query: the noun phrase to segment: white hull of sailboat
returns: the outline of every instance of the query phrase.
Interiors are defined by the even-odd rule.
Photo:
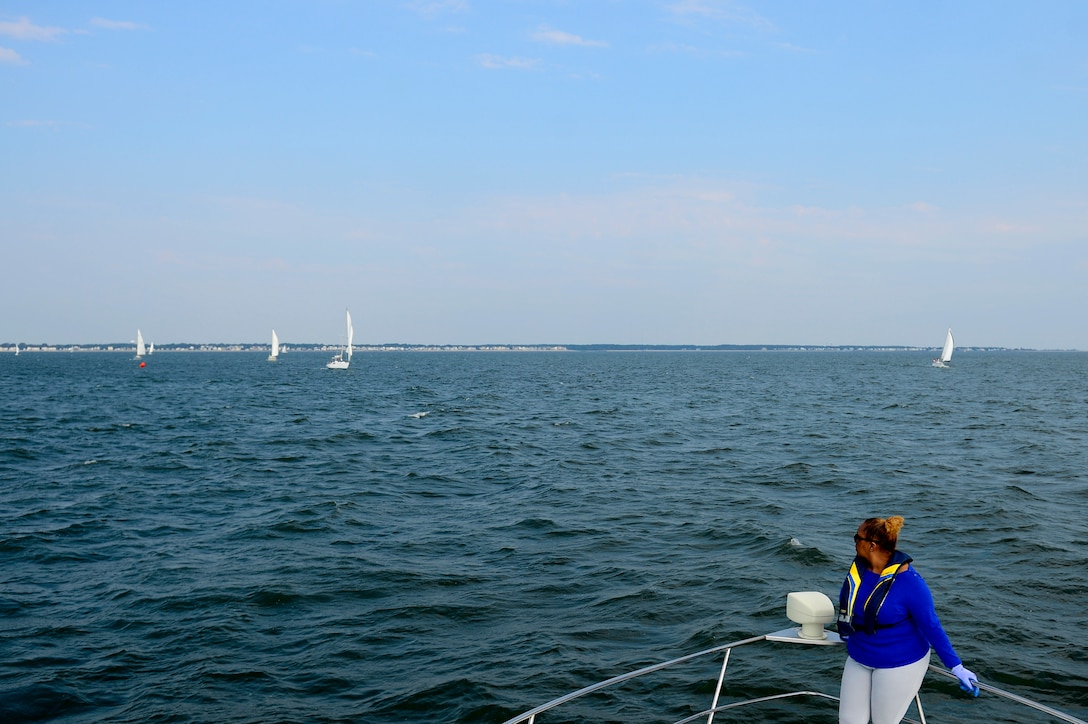
[[[331,360],[327,363],[326,367],[330,369],[349,369],[349,361],[336,357]]]

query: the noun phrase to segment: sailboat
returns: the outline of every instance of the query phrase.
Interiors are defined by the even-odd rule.
[[[950,327],[947,332],[942,351],[939,357],[933,360],[932,364],[934,367],[945,368],[949,365],[946,364],[951,360],[954,348],[954,340]]]
[[[346,310],[347,343],[344,351],[336,355],[327,363],[326,367],[330,369],[348,369],[352,353],[353,330],[350,311]]]
[[[268,361],[275,361],[278,359],[279,351],[279,342],[278,337],[274,328],[272,331],[272,335],[271,352],[268,358]]]
[[[141,358],[146,355],[146,350],[144,340],[141,332],[138,328],[137,334],[136,347],[136,355],[135,355],[137,359]]]

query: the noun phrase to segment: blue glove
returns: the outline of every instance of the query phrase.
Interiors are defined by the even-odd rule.
[[[960,687],[966,692],[971,693],[976,697],[979,697],[979,689],[976,675],[961,664],[958,664],[950,670],[958,678]]]

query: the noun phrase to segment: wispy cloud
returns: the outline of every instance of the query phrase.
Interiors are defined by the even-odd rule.
[[[22,128],[48,128],[55,129],[61,126],[59,122],[52,120],[28,120],[9,121],[5,124],[9,127]]]
[[[540,61],[535,59],[516,57],[503,57],[490,54],[481,54],[477,56],[477,61],[482,67],[490,69],[508,69],[531,70],[539,66]]]
[[[469,11],[469,3],[465,0],[414,0],[406,4],[406,7],[422,17],[429,19],[452,13],[460,13]]]
[[[27,61],[20,56],[19,53],[12,49],[0,47],[0,63],[15,65],[28,65],[30,61]]]
[[[542,26],[532,35],[532,39],[536,41],[560,45],[572,45],[586,47],[608,47],[608,43],[604,41],[589,40],[577,35],[558,30],[546,26]]]
[[[914,211],[928,214],[937,212],[939,210],[937,206],[923,201],[919,201],[909,205],[909,208]]]
[[[154,260],[157,265],[195,271],[220,273],[279,272],[292,270],[292,265],[281,257],[257,257],[249,255],[237,255],[212,253],[194,255],[189,253],[181,254],[169,249],[155,251]]]
[[[652,45],[649,50],[653,52],[672,53],[682,53],[698,57],[724,57],[729,58],[745,56],[743,51],[710,49],[702,48],[685,44],[667,43]]]
[[[993,220],[984,223],[980,226],[983,232],[996,235],[1027,235],[1039,233],[1042,227],[1003,220]]]
[[[686,18],[696,17],[752,26],[770,31],[775,28],[774,23],[748,8],[730,0],[678,0],[668,5],[667,9],[677,17]]]
[[[133,31],[150,29],[146,25],[134,22],[112,20],[96,17],[90,21],[90,25],[100,28],[111,30],[118,30]]]
[[[69,31],[62,28],[56,27],[39,26],[34,24],[26,16],[14,21],[0,22],[0,34],[21,40],[48,41],[55,40]]]
[[[858,263],[886,266],[887,262],[905,260],[924,265],[936,259],[972,259],[994,254],[999,247],[1007,255],[1021,254],[1038,239],[1040,228],[1030,220],[980,219],[969,211],[945,211],[928,202],[882,208],[834,207],[814,205],[761,203],[758,189],[739,184],[694,178],[656,181],[651,179],[599,194],[495,197],[455,219],[444,219],[456,236],[478,239],[545,239],[562,247],[584,251],[591,246],[603,249],[634,248],[686,255],[705,264],[730,263],[734,254],[759,251],[762,262],[793,264],[794,257],[815,260],[819,254],[829,254]]]
[[[778,47],[790,52],[806,54],[814,54],[818,52],[816,50],[786,42],[778,43]]]

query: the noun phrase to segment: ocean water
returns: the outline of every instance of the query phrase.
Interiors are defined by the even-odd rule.
[[[821,590],[834,598],[853,553],[852,532],[865,516],[900,514],[907,519],[899,542],[929,583],[953,645],[983,681],[1088,717],[1088,522],[1088,353],[964,351],[949,370],[932,369],[926,352],[359,353],[348,371],[327,371],[321,354],[297,352],[269,364],[260,353],[157,353],[141,368],[127,353],[43,353],[0,356],[0,722],[499,722],[549,699],[634,668],[786,627],[785,598],[791,590]],[[669,722],[707,707],[721,661],[709,660],[542,717],[540,721]],[[804,686],[836,693],[842,650],[768,651],[734,652],[725,698]],[[986,696],[973,701],[932,675],[922,692],[934,721],[1049,721]],[[716,721],[836,721],[833,704],[792,701]]]

